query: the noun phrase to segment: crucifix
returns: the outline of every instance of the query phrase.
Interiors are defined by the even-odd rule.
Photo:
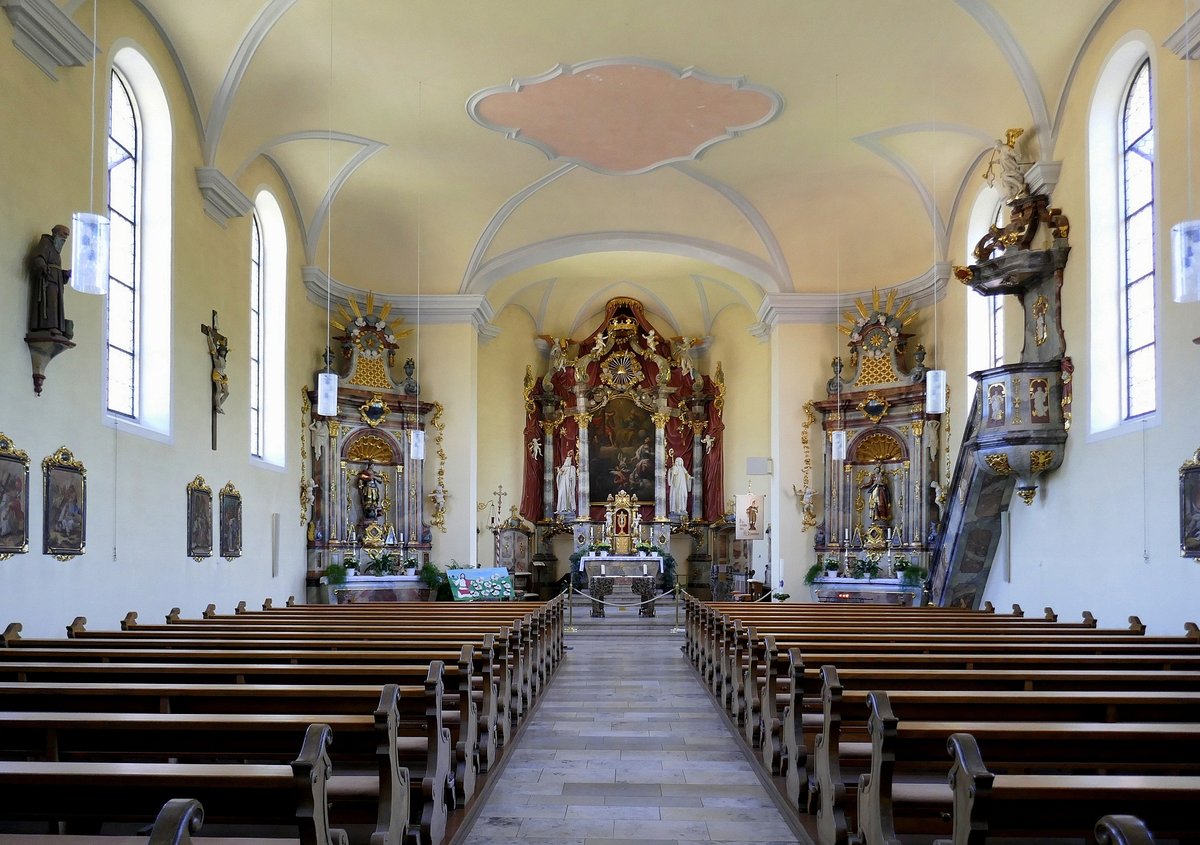
[[[498,489],[492,493],[496,498],[495,509],[493,519],[493,527],[498,527],[503,506],[502,503],[504,498],[508,495],[503,489],[503,485],[498,485]]]
[[[218,313],[213,309],[212,314],[211,325],[200,325],[201,332],[206,336],[211,362],[211,387],[212,423],[211,448],[214,452],[217,448],[217,414],[224,414],[223,405],[229,394],[228,379],[226,368],[228,349],[228,339],[218,331]]]

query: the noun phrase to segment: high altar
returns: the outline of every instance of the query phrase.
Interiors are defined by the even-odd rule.
[[[668,549],[672,533],[686,532],[696,538],[710,525],[723,522],[723,412],[725,383],[719,362],[711,375],[702,373],[695,360],[703,349],[702,338],[664,336],[647,320],[641,303],[626,297],[609,300],[602,322],[581,339],[541,336],[540,341],[548,348],[549,366],[539,378],[527,367],[524,392],[526,410],[524,475],[520,514],[538,526],[539,557],[548,558],[549,539],[556,533],[571,533],[575,551],[583,552],[603,535],[611,537],[615,551],[630,553],[639,540]]]

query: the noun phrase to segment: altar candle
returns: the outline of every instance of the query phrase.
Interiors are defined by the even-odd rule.
[[[850,536],[850,532],[848,528],[846,528],[845,531],[845,537],[844,535],[845,544],[849,545]]]

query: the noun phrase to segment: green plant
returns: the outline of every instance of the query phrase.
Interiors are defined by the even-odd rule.
[[[790,598],[790,594],[785,592],[776,592],[772,595],[774,600],[780,602],[785,602]]]
[[[859,558],[852,563],[850,571],[852,577],[858,579],[865,578],[870,579],[876,577],[880,571],[880,567],[878,561],[867,558]]]
[[[816,579],[822,575],[825,570],[823,562],[819,561],[808,568],[804,577],[804,583],[810,586],[814,583]]]
[[[347,568],[343,563],[331,562],[326,566],[325,573],[326,583],[333,586],[338,586],[344,584],[347,578]]]
[[[363,571],[366,575],[383,576],[395,574],[395,556],[388,552],[384,552],[376,556],[369,556],[368,562]]]
[[[901,583],[905,585],[913,586],[921,584],[928,578],[928,570],[923,567],[909,564],[902,569],[898,568]]]
[[[426,560],[417,573],[419,579],[424,583],[432,590],[436,590],[440,581],[445,577],[445,572],[430,560]]]

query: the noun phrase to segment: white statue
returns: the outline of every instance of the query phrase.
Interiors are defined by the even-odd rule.
[[[556,470],[557,496],[556,513],[574,513],[576,509],[575,495],[577,474],[573,459],[574,451],[569,451],[560,467]]]
[[[529,441],[528,448],[530,454],[535,461],[540,460],[542,452],[542,444],[540,440],[536,438],[534,438]]]
[[[647,334],[643,335],[643,339],[646,345],[647,350],[651,352],[656,352],[657,340],[656,331],[652,328]]]
[[[314,460],[319,462],[322,459],[326,440],[328,439],[328,424],[324,419],[315,418],[309,427],[311,447]]]
[[[932,492],[931,497],[934,504],[939,508],[939,516],[944,509],[946,498],[946,494],[942,484],[937,480],[931,480],[930,485]]]
[[[603,332],[602,332],[596,336],[594,346],[591,353],[593,357],[597,357],[602,354],[608,341],[607,335]]]
[[[715,443],[715,437],[711,434],[706,434],[701,440],[705,450],[705,454],[710,454]]]
[[[669,472],[668,478],[669,490],[669,502],[668,513],[687,514],[687,500],[692,477],[687,471],[681,457],[676,457],[674,463]]]
[[[314,479],[310,478],[306,478],[301,480],[302,490],[302,499],[304,510],[303,524],[307,525],[311,523],[313,519],[313,511],[315,499],[316,483]]]
[[[1026,185],[1022,168],[1015,149],[1016,139],[1023,133],[1023,129],[1008,129],[1005,140],[996,140],[985,176],[989,186],[994,186],[997,181],[999,182],[998,190],[1006,201],[1010,201],[1026,193]],[[994,172],[999,169],[999,176]]]
[[[695,368],[692,356],[692,351],[694,340],[688,337],[684,337],[679,340],[677,351],[677,359],[680,369],[687,374],[695,374]]]

